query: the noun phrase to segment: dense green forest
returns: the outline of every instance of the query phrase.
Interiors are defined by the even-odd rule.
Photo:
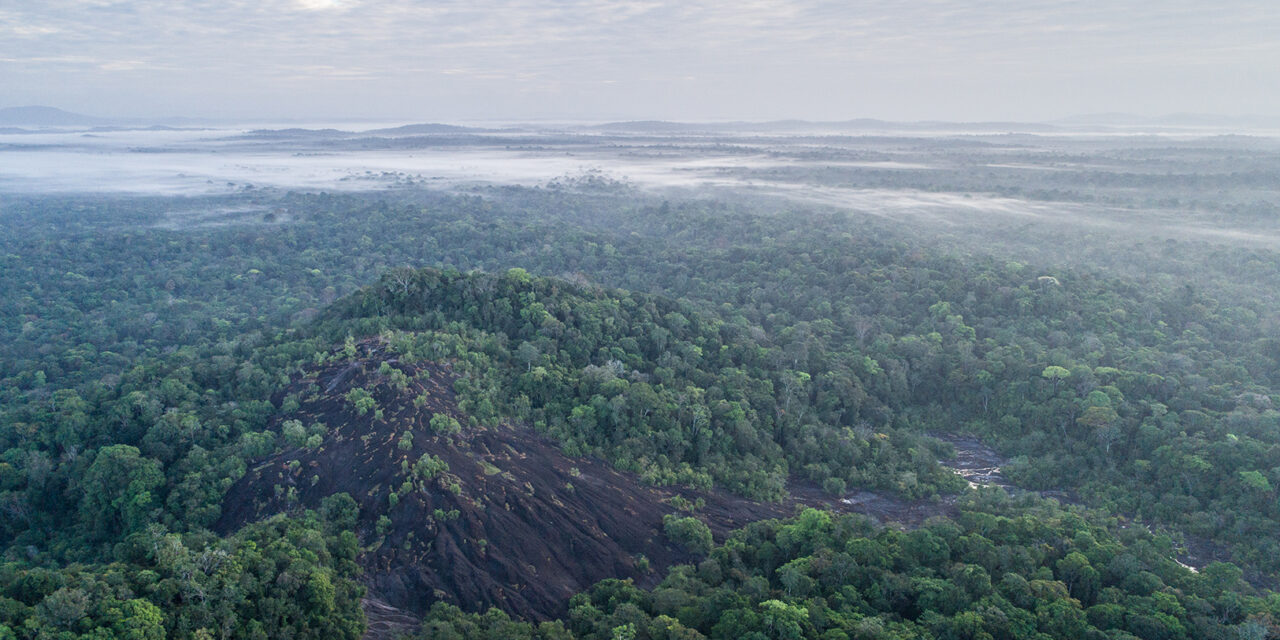
[[[308,365],[350,358],[353,341],[378,335],[406,357],[450,361],[462,374],[455,388],[474,429],[528,423],[572,456],[597,456],[651,484],[723,489],[747,498],[776,502],[798,487],[815,487],[833,499],[868,488],[902,500],[959,501],[960,513],[907,533],[857,516],[808,511],[791,520],[751,524],[720,545],[691,544],[697,563],[675,568],[653,589],[607,581],[572,600],[562,621],[535,623],[437,605],[424,622],[424,637],[731,638],[735,637],[1138,638],[1263,637],[1277,632],[1280,600],[1266,589],[1280,579],[1280,388],[1280,344],[1274,336],[1280,257],[1271,251],[1186,242],[1126,243],[1056,227],[1028,237],[988,228],[981,246],[965,233],[931,232],[834,211],[650,199],[619,184],[568,187],[484,189],[470,196],[411,191],[381,195],[257,194],[204,199],[70,197],[6,198],[0,211],[0,402],[0,637],[359,637],[362,541],[346,501],[245,527],[225,539],[211,533],[229,487],[260,459],[326,435],[324,425],[282,428],[299,399],[276,393]],[[952,452],[934,433],[974,433],[1011,459],[1004,475],[1025,491],[1050,491],[1080,505],[1063,507],[1028,494],[1010,500],[999,489],[974,492],[938,461]],[[1202,569],[1195,575],[1171,561],[1181,549]]]

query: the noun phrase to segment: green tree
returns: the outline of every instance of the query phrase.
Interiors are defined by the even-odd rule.
[[[1053,365],[1047,367],[1041,372],[1041,376],[1052,383],[1053,393],[1056,395],[1060,383],[1071,376],[1070,370],[1060,366]]]
[[[710,553],[713,543],[712,533],[706,524],[694,517],[681,517],[669,514],[664,517],[664,531],[668,538],[695,555],[705,555]]]
[[[81,505],[81,514],[88,526],[102,538],[141,530],[152,518],[159,505],[159,497],[152,493],[165,483],[160,462],[142,457],[137,448],[127,445],[113,445],[99,450],[85,475],[85,490]]]

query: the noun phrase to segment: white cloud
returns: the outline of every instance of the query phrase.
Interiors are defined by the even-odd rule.
[[[351,8],[359,4],[359,0],[295,0],[295,4],[302,9],[315,11],[336,10],[343,10]]]
[[[118,94],[119,73],[91,76],[86,68],[152,74],[150,89],[171,94],[151,104],[207,108],[220,102],[288,109],[331,107],[336,114],[377,110],[409,100],[430,102],[458,115],[502,103],[512,117],[527,112],[672,117],[823,117],[867,115],[906,117],[970,117],[1045,116],[1061,110],[1160,110],[1156,101],[1182,95],[1186,102],[1163,110],[1206,110],[1276,104],[1275,33],[1280,32],[1280,4],[1245,0],[1081,3],[1064,0],[1015,1],[779,0],[256,0],[49,0],[11,3],[0,9],[0,82],[21,102],[46,102],[40,96],[74,96],[83,105],[101,105],[101,95]],[[290,95],[280,95],[277,79],[288,75]],[[506,99],[515,89],[507,83],[520,83],[521,103]],[[129,110],[123,99],[113,109]],[[684,77],[701,79],[693,88]]]

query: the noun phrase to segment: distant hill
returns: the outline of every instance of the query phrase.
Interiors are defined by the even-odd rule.
[[[352,131],[329,128],[323,129],[295,128],[273,129],[259,129],[248,132],[245,137],[257,139],[329,139],[379,137],[404,137],[424,135],[461,134],[495,131],[490,129],[483,129],[435,123],[422,123],[390,128],[386,128],[363,131]]]
[[[422,123],[390,128],[377,129],[363,132],[367,134],[403,136],[414,135],[447,134],[489,132],[495,130],[437,123]]]
[[[329,139],[353,137],[353,132],[330,128],[322,129],[295,128],[281,129],[258,129],[250,131],[241,137],[259,139],[284,139],[317,138]]]
[[[66,111],[58,108],[46,106],[19,106],[0,109],[0,126],[95,126],[109,124],[111,120]]]
[[[865,118],[840,121],[781,120],[762,122],[742,122],[690,123],[666,121],[632,121],[605,123],[583,128],[594,131],[661,135],[668,134],[727,133],[741,132],[752,133],[799,133],[830,134],[835,132],[890,131],[955,131],[959,130],[986,133],[998,133],[1011,132],[1035,133],[1056,131],[1058,127],[1050,124],[1023,122],[955,122],[933,121],[899,122]]]
[[[689,123],[651,120],[637,121],[614,122],[588,126],[583,128],[590,130],[616,132],[644,133],[655,134],[688,133],[700,131],[714,131],[724,129],[726,125],[722,123]]]

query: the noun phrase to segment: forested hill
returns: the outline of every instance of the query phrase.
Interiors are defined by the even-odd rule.
[[[397,268],[372,285],[334,305],[311,331],[330,344],[349,336],[379,336],[394,364],[383,373],[391,381],[406,363],[442,357],[456,363],[460,406],[470,411],[464,432],[498,426],[504,416],[530,420],[572,453],[598,453],[651,482],[724,483],[745,494],[770,485],[732,483],[766,460],[783,470],[832,468],[862,471],[857,482],[901,492],[900,471],[876,475],[896,462],[929,461],[904,422],[868,437],[840,424],[869,419],[846,407],[823,415],[818,394],[809,385],[783,396],[786,375],[822,377],[820,368],[797,372],[775,344],[750,338],[750,331],[666,298],[531,276],[519,268],[496,274]],[[1264,628],[1255,617],[1264,601],[1244,599],[1235,613],[1216,620],[1196,612],[1231,608],[1211,599],[1225,589],[1248,589],[1230,565],[1210,564],[1196,577],[1171,561],[1168,544],[1104,519],[1085,520],[1028,497],[1015,507],[996,492],[961,501],[958,525],[940,518],[904,538],[857,517],[809,513],[790,523],[749,527],[691,570],[677,570],[652,593],[606,582],[571,602],[567,632],[583,638],[609,638],[633,628],[638,637],[740,637],[760,629],[813,638],[826,631],[857,631],[868,637],[964,637],[980,631],[999,637],[1084,637],[1108,630],[1144,637],[1212,637]],[[440,603],[428,615],[426,638],[452,630],[482,637],[536,637],[562,628],[516,624],[499,615],[468,616]],[[826,422],[838,428],[810,436],[832,444],[829,456],[808,463],[790,443]],[[869,444],[875,458],[852,463],[833,457]],[[743,430],[757,434],[760,450],[729,446]],[[827,476],[822,484],[837,498],[844,490],[845,476]],[[698,434],[707,432],[710,445],[700,452]],[[393,499],[386,514],[405,513]],[[763,393],[735,393],[755,386]],[[882,403],[875,411],[899,411]],[[1040,375],[1043,385],[1060,382]]]
[[[785,249],[732,249],[700,253],[701,270],[716,273],[750,299],[718,309],[714,323],[686,309],[671,326],[666,308],[647,314],[660,339],[674,336],[678,341],[658,352],[647,327],[611,326],[589,315],[617,316],[610,305],[557,303],[554,285],[534,283],[552,296],[537,309],[554,311],[546,329],[529,322],[509,276],[474,276],[416,298],[403,287],[434,287],[434,273],[396,272],[358,298],[363,314],[428,310],[504,333],[510,356],[523,347],[526,363],[565,364],[573,382],[573,367],[605,366],[610,359],[655,376],[646,385],[697,366],[767,382],[772,392],[735,400],[757,432],[782,449],[788,473],[814,482],[887,488],[908,495],[929,495],[937,482],[924,455],[912,465],[861,464],[830,443],[875,441],[874,435],[966,430],[990,438],[1016,457],[1005,472],[1024,488],[1078,490],[1088,501],[1171,524],[1202,539],[1226,541],[1257,579],[1274,579],[1275,538],[1263,534],[1277,523],[1276,483],[1280,481],[1279,425],[1271,405],[1272,340],[1251,317],[1251,306],[1222,304],[1187,285],[1168,292],[1076,270],[1043,277],[1019,263],[966,263],[881,249],[869,253],[856,239],[806,239],[808,252],[788,258]],[[576,384],[571,400],[539,416],[559,438],[618,452],[620,444],[589,436],[597,425],[610,431],[609,395]],[[736,454],[726,450],[704,462],[697,448],[660,452],[668,463],[700,465],[733,489],[766,498],[758,482],[745,486],[720,464]],[[707,405],[708,434],[734,434],[713,398]],[[788,272],[790,283],[763,289],[749,284]],[[730,393],[743,385],[707,385],[694,378],[693,388]],[[642,445],[625,459],[654,461],[651,445]],[[559,328],[567,326],[572,349],[561,354]],[[662,388],[679,396],[686,383],[678,380]],[[496,293],[494,306],[477,302],[475,296]],[[514,386],[503,392],[523,403]],[[432,296],[455,296],[447,305]],[[761,457],[750,447],[736,453]],[[682,349],[681,338],[700,350]]]
[[[594,452],[652,481],[710,487],[714,483],[752,498],[777,501],[786,495],[788,478],[805,479],[840,495],[848,485],[885,489],[912,499],[960,489],[964,483],[936,463],[936,455],[920,437],[877,420],[880,433],[868,427],[867,417],[885,414],[885,408],[863,390],[859,375],[875,377],[877,363],[857,354],[842,354],[803,363],[746,322],[725,322],[663,297],[575,284],[556,279],[532,277],[520,268],[497,274],[394,269],[379,282],[333,307],[336,314],[360,319],[354,324],[362,335],[380,329],[439,330],[460,324],[485,332],[484,353],[469,407],[482,421],[502,414],[529,421],[564,444],[568,452]]]

